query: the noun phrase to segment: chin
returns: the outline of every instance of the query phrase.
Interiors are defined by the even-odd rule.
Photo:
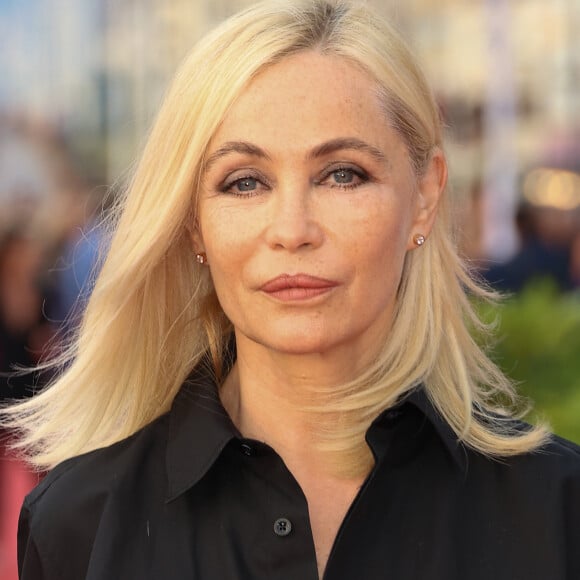
[[[283,354],[290,355],[322,355],[343,344],[335,334],[329,333],[320,334],[316,332],[286,330],[279,332],[272,332],[265,336],[256,337],[254,340],[267,349]]]

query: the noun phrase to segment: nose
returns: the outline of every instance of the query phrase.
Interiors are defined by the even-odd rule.
[[[324,232],[321,221],[320,209],[316,207],[316,201],[313,197],[313,193],[309,187],[300,188],[295,185],[278,189],[271,197],[271,209],[266,234],[266,240],[269,246],[274,249],[284,249],[291,252],[309,248],[313,249],[318,247],[322,244],[324,237]]]

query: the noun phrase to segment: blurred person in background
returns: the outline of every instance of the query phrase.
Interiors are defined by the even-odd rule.
[[[517,420],[514,388],[470,336],[471,325],[485,332],[467,296],[490,297],[468,275],[453,245],[445,199],[447,172],[438,107],[420,69],[397,33],[362,4],[314,0],[264,2],[230,19],[198,44],[176,75],[115,221],[115,233],[83,318],[78,338],[58,361],[64,372],[38,396],[3,411],[3,423],[21,430],[20,447],[35,466],[52,471],[26,499],[21,515],[19,560],[22,580],[198,579],[339,580],[345,579],[440,580],[576,580],[580,575],[580,450],[574,445]]]
[[[74,251],[95,213],[95,204],[78,172],[64,142],[49,123],[39,123],[22,116],[2,115],[0,121],[0,399],[3,403],[28,397],[36,390],[40,390],[51,374],[31,373],[30,368],[59,352],[60,337],[74,329],[71,323],[81,315],[70,314],[75,306],[79,309],[80,276],[84,269],[73,263],[80,253]],[[39,476],[6,449],[12,434],[3,430],[0,452],[0,579],[17,580],[16,533],[19,509],[25,495],[39,481]]]
[[[15,227],[0,237],[0,401],[5,402],[32,396],[35,386],[39,387],[39,377],[27,372],[14,372],[18,369],[29,369],[37,364],[53,336],[53,328],[43,315],[43,305],[46,294],[46,249],[40,240],[31,236],[24,227]],[[5,447],[10,433],[0,433],[0,577],[4,580],[16,580],[15,556],[16,552],[15,534],[18,517],[18,505],[38,480],[37,476],[24,465],[10,456]]]
[[[504,292],[519,292],[534,280],[550,278],[561,291],[568,291],[574,288],[572,252],[573,239],[576,232],[575,217],[571,212],[549,207],[534,205],[524,201],[517,210],[516,225],[521,245],[515,256],[505,263],[493,264],[484,271],[484,276],[493,287]]]
[[[54,292],[54,300],[49,313],[51,319],[57,325],[59,338],[64,341],[77,330],[108,245],[108,237],[103,222],[103,206],[96,206],[94,197],[83,195],[80,191],[73,204],[79,216],[78,221],[69,229],[59,245],[57,255],[50,276]]]
[[[45,295],[45,288],[42,282],[46,280],[45,248],[39,241],[34,239],[21,230],[17,229],[6,234],[0,241],[0,373],[0,395],[2,400],[23,398],[32,395],[32,377],[28,374],[7,375],[16,368],[31,368],[39,362],[40,356],[52,335],[53,329],[43,315],[43,306]]]

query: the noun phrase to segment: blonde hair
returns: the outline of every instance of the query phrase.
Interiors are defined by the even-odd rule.
[[[405,141],[416,173],[420,174],[442,141],[438,109],[425,80],[408,49],[393,30],[362,5],[339,1],[310,0],[301,2],[275,1],[260,3],[226,21],[195,47],[179,70],[163,104],[127,193],[119,205],[111,246],[88,305],[77,338],[61,361],[65,370],[51,386],[29,401],[4,409],[4,424],[20,430],[19,448],[40,468],[51,467],[66,458],[122,440],[167,411],[186,377],[209,350],[218,376],[225,346],[233,331],[217,300],[207,268],[195,267],[188,228],[196,221],[196,197],[208,144],[229,108],[251,79],[267,66],[296,52],[310,50],[341,56],[358,64],[377,80],[383,94],[387,118]],[[443,207],[427,244],[407,257],[399,290],[395,317],[389,336],[375,362],[356,381],[340,386],[328,396],[323,410],[341,417],[341,428],[323,434],[323,445],[345,473],[358,470],[370,459],[363,437],[370,421],[421,382],[435,407],[465,444],[485,454],[500,457],[529,451],[545,440],[545,430],[535,428],[515,433],[506,419],[489,411],[498,395],[512,402],[516,397],[509,382],[473,340],[468,327],[485,330],[472,309],[465,290],[477,296],[487,296],[467,274],[452,243],[446,211]]]

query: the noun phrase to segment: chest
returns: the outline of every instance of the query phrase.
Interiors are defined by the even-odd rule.
[[[319,577],[322,578],[336,538],[343,522],[346,517],[351,506],[355,500],[362,485],[363,481],[349,481],[339,480],[322,482],[312,481],[306,490],[310,525],[315,549]]]
[[[168,580],[257,579],[280,580],[318,580],[316,530],[327,524],[333,531],[327,536],[327,559],[324,580],[378,579],[401,580],[519,580],[569,580],[555,516],[545,514],[513,496],[473,488],[466,481],[424,471],[420,463],[373,472],[350,506],[344,506],[336,512],[345,512],[339,522],[333,515],[328,521],[329,500],[323,509],[312,514],[302,489],[276,456],[251,457],[216,464],[210,473],[186,493],[168,503],[138,495],[124,499],[124,504],[113,502],[104,510],[88,567],[87,580],[103,580],[118,577],[127,580]],[[120,517],[124,513],[141,513],[138,519]]]

